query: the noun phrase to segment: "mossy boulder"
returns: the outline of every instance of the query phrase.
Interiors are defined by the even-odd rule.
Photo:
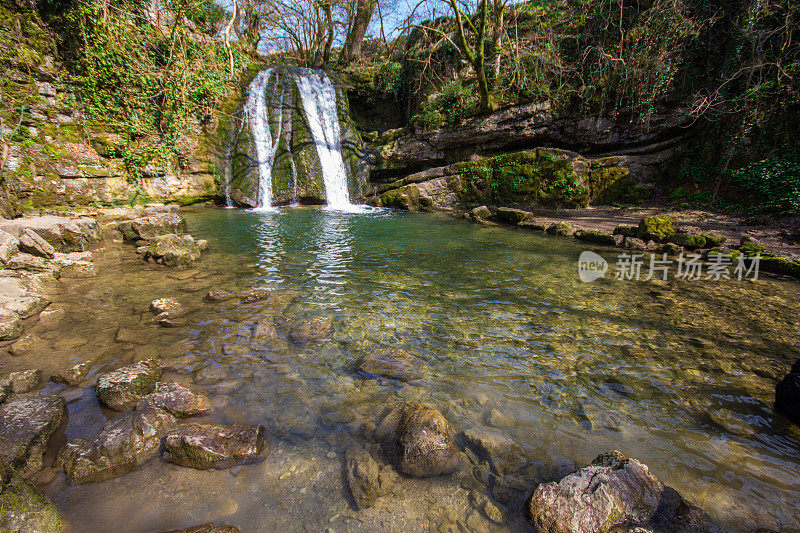
[[[0,494],[0,531],[17,532],[60,533],[67,529],[67,525],[52,502],[32,485],[11,471],[9,467],[5,465],[0,467],[5,470],[3,474],[3,482]]]
[[[560,236],[572,236],[576,231],[575,227],[565,222],[557,222],[547,228],[546,232],[551,235]]]
[[[628,225],[618,225],[613,231],[612,235],[621,235],[625,237],[638,237],[638,226]]]
[[[597,230],[579,230],[574,233],[574,237],[578,240],[588,243],[609,246],[615,246],[621,243],[623,239],[623,237],[619,235],[613,235]]]
[[[533,214],[524,210],[506,207],[501,207],[497,209],[496,218],[501,221],[506,223],[515,225],[533,219]]]
[[[487,206],[479,206],[471,210],[469,214],[472,219],[477,221],[480,220],[484,220],[488,219],[493,215]]]
[[[388,191],[380,195],[380,204],[385,207],[399,209],[409,211],[419,211],[422,206],[421,199],[421,194],[419,188],[415,185],[407,185],[396,189]]]
[[[149,359],[135,364],[102,374],[97,378],[96,389],[97,397],[100,402],[117,411],[123,411],[131,409],[144,397],[153,392],[161,376],[161,367],[157,360]]]
[[[667,242],[692,250],[702,248],[706,246],[706,241],[705,236],[686,233],[676,233],[663,239]]]
[[[659,242],[663,242],[676,233],[676,219],[666,216],[650,216],[641,220],[638,227],[638,237],[646,241],[651,240]]]
[[[180,465],[198,469],[225,468],[244,462],[254,462],[267,449],[264,426],[235,424],[228,425],[214,424],[191,424],[173,429],[165,437],[164,444],[166,451],[163,459]]]
[[[167,234],[159,237],[152,241],[148,246],[143,255],[143,260],[157,262],[169,267],[183,267],[188,266],[193,262],[201,258],[202,244],[205,241],[196,241],[191,235],[183,235]]]
[[[716,231],[711,231],[702,233],[702,235],[705,239],[705,246],[711,248],[718,247],[722,245],[727,241],[727,237],[721,233]]]

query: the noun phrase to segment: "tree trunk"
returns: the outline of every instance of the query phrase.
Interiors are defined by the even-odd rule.
[[[481,111],[491,111],[495,108],[492,100],[491,93],[485,70],[485,62],[483,54],[481,54],[476,57],[473,67],[475,70],[480,91],[481,103]]]
[[[356,11],[351,29],[347,36],[340,55],[340,63],[347,64],[361,56],[361,47],[362,43],[378,2],[377,0],[358,0]]]

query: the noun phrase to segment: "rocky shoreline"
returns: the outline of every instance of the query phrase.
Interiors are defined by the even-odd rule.
[[[123,476],[157,459],[184,468],[199,470],[231,470],[269,461],[278,435],[268,426],[239,423],[209,423],[203,417],[219,408],[204,394],[185,384],[179,376],[189,373],[197,384],[203,383],[204,370],[195,368],[189,354],[172,358],[157,357],[99,368],[97,357],[88,358],[49,375],[52,382],[90,390],[98,402],[113,413],[95,435],[59,444],[57,434],[66,422],[65,388],[53,393],[46,384],[47,375],[37,368],[10,373],[0,381],[0,472],[2,480],[0,527],[14,531],[63,531],[68,527],[53,504],[37,489],[62,471],[72,483],[92,483]],[[500,433],[461,428],[453,413],[427,402],[411,400],[384,407],[378,423],[362,427],[359,438],[342,457],[343,478],[356,513],[378,506],[382,498],[398,494],[405,479],[433,483],[440,478],[453,480],[468,495],[469,508],[463,517],[447,514],[437,520],[442,531],[495,531],[526,524],[540,531],[713,531],[717,529],[707,514],[660,481],[643,463],[613,451],[601,454],[590,465],[530,471],[513,444]],[[29,321],[70,318],[48,308],[49,294],[58,289],[59,278],[97,276],[91,247],[99,244],[103,232],[112,232],[114,245],[131,244],[123,251],[167,267],[189,267],[208,245],[189,236],[179,207],[152,205],[148,207],[100,210],[78,218],[47,216],[0,222],[6,249],[2,305],[8,318],[5,340],[11,353],[24,351]],[[628,249],[677,252],[677,239],[682,250],[703,250],[690,237],[725,245],[729,230],[695,226],[699,231],[687,231],[676,218],[649,214],[637,224],[617,224],[620,219],[602,221],[572,219],[569,227],[563,220],[514,209],[481,207],[461,216],[482,224],[501,223],[554,234],[571,235],[591,245],[610,245]],[[331,337],[335,326],[331,319],[319,318],[287,325],[279,313],[298,296],[292,290],[260,288],[241,291],[218,288],[205,294],[206,313],[233,305],[263,305],[263,319],[246,327],[254,346],[277,343],[276,329],[286,329],[286,341],[300,347],[313,345]],[[413,383],[432,371],[423,360],[401,349],[385,349],[366,354],[354,367],[362,375],[398,384]],[[150,302],[150,323],[166,328],[180,327],[195,310],[170,295]],[[779,409],[796,417],[797,380],[795,371],[779,385]],[[236,531],[236,527],[205,524],[184,531]],[[138,343],[137,335],[122,328],[116,333],[119,343]],[[492,411],[492,426],[503,428],[505,415]],[[58,446],[54,462],[47,452]]]

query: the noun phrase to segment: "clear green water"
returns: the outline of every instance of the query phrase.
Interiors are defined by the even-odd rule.
[[[775,277],[755,281],[656,282],[604,280],[584,285],[577,277],[577,256],[585,247],[572,240],[507,228],[475,226],[446,216],[389,212],[348,214],[308,208],[265,213],[208,209],[187,214],[191,234],[209,240],[212,250],[187,274],[142,265],[130,250],[104,253],[99,279],[77,283],[55,303],[84,311],[67,329],[74,337],[93,330],[91,351],[103,350],[108,366],[154,354],[176,361],[174,378],[210,395],[216,410],[201,421],[260,423],[269,429],[274,447],[264,464],[223,471],[199,472],[154,460],[122,478],[79,486],[57,477],[46,489],[77,530],[97,530],[125,523],[124,530],[143,531],[183,527],[210,520],[237,525],[244,530],[424,530],[469,515],[467,492],[457,479],[403,480],[396,496],[385,497],[377,507],[360,513],[351,508],[341,471],[342,451],[365,436],[387,409],[406,399],[435,403],[459,430],[478,428],[512,440],[514,452],[500,470],[518,489],[511,503],[513,529],[526,527],[517,508],[536,484],[590,461],[601,452],[615,448],[648,464],[653,472],[729,529],[800,529],[800,431],[771,410],[775,383],[800,353],[799,284]],[[253,340],[251,326],[265,314],[262,303],[209,305],[200,300],[208,290],[247,288],[264,285],[300,291],[298,299],[277,317],[274,337]],[[426,378],[408,384],[369,377],[357,371],[359,357],[379,347],[400,347],[422,358],[431,368]],[[89,387],[71,392],[69,438],[94,434],[110,414],[98,408]],[[147,323],[150,299],[173,295],[194,309],[185,327],[164,330]],[[327,341],[301,347],[285,341],[290,325],[316,315],[334,320],[334,335]],[[120,345],[112,336],[121,323],[142,333],[147,345]],[[617,252],[598,248],[609,259]]]

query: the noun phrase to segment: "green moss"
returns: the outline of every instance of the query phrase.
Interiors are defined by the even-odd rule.
[[[192,195],[172,197],[164,202],[170,204],[175,204],[181,206],[187,206],[212,200],[215,198],[215,193],[207,193],[208,194],[190,196]]]
[[[663,241],[675,234],[676,228],[676,221],[673,217],[659,216],[651,216],[641,220],[638,229],[638,236],[646,241],[649,240]]]
[[[557,222],[547,228],[546,232],[551,235],[564,236],[570,236],[574,234],[576,230],[574,227],[567,223],[563,222]]]
[[[382,206],[410,211],[416,211],[420,209],[421,205],[420,191],[416,185],[408,185],[383,193],[380,197],[380,202]]]
[[[0,530],[7,531],[11,523],[18,527],[24,523],[24,531],[36,531],[44,533],[64,532],[66,526],[56,508],[45,496],[31,485],[19,478],[13,478],[3,489],[0,495]]]
[[[696,249],[706,247],[706,238],[701,235],[696,235],[681,233],[677,233],[666,237],[665,236],[664,240],[689,249]]]

